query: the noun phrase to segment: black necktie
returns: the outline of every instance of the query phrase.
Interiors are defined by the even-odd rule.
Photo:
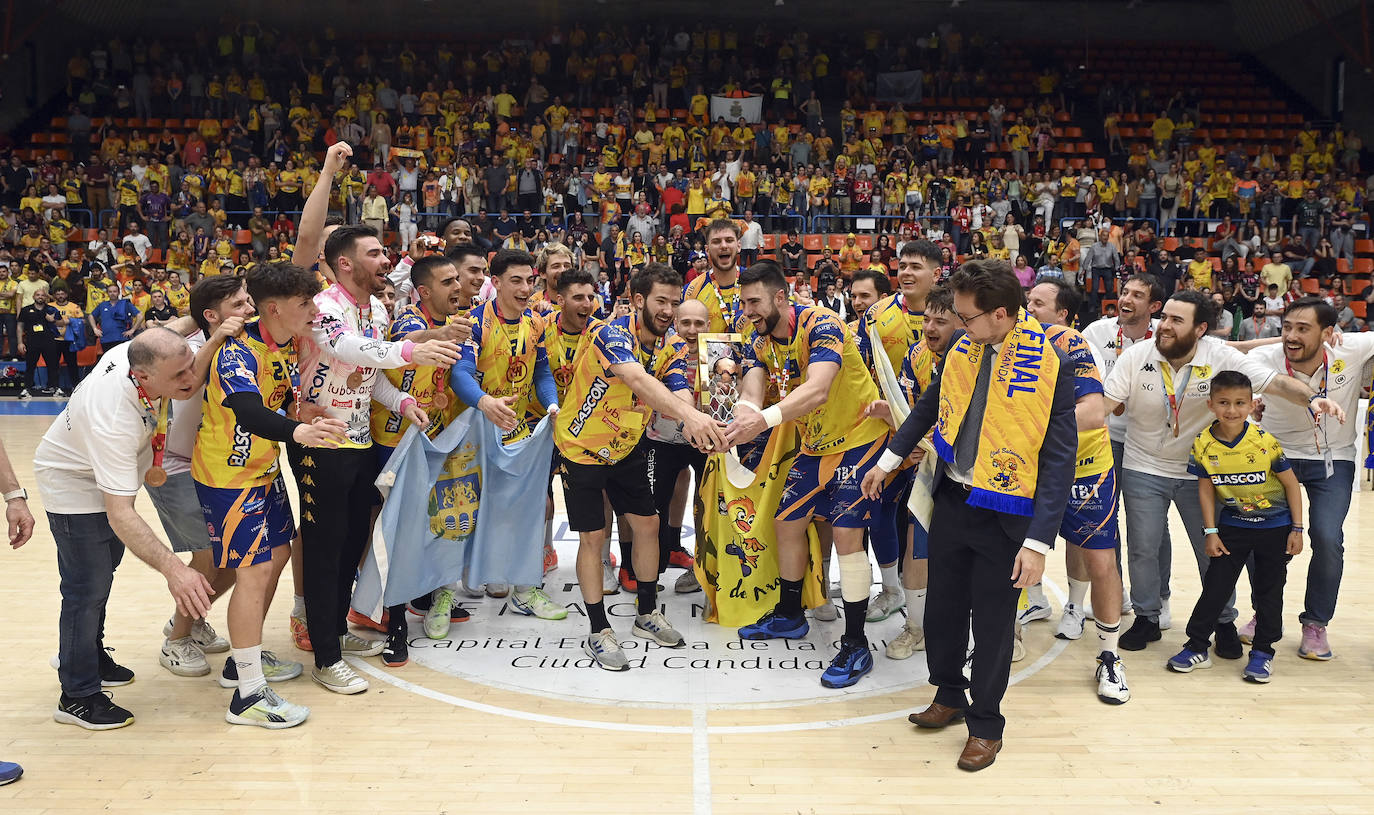
[[[955,444],[955,466],[957,471],[971,473],[976,460],[982,422],[987,402],[987,396],[990,380],[992,361],[998,354],[991,346],[985,346],[975,386]]]

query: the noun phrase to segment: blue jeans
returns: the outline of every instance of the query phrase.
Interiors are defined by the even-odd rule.
[[[99,655],[103,646],[103,629],[114,573],[124,555],[124,547],[109,524],[106,513],[61,515],[48,512],[48,520],[56,545],[60,581],[61,605],[59,628],[59,679],[63,692],[71,697],[83,697],[100,692]]]
[[[1127,544],[1127,562],[1130,579],[1130,596],[1136,617],[1158,622],[1162,601],[1170,596],[1169,588],[1171,553],[1164,534],[1167,529],[1169,504],[1173,503],[1181,516],[1196,558],[1200,576],[1205,575],[1210,559],[1204,552],[1203,520],[1196,478],[1175,479],[1123,468],[1120,485],[1126,512]],[[1233,622],[1237,615],[1233,593],[1218,619],[1218,623]],[[1213,518],[1207,525],[1216,524]]]
[[[1308,498],[1307,531],[1311,546],[1304,610],[1299,617],[1301,624],[1327,625],[1334,615],[1343,568],[1343,523],[1347,516],[1352,498],[1352,490],[1355,474],[1355,462],[1333,460],[1333,475],[1327,479],[1323,460],[1291,459],[1294,474],[1305,488]]]

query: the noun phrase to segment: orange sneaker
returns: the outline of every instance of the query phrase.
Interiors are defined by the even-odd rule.
[[[289,618],[291,635],[295,645],[298,649],[306,651],[313,651],[306,621],[304,617],[298,617],[293,615]]]
[[[545,574],[558,568],[558,554],[551,544],[546,544],[544,548],[543,557],[543,571]]]
[[[389,619],[389,613],[384,610],[381,622],[376,622],[367,617],[356,610],[350,609],[346,619],[349,624],[383,633],[387,632],[387,626]]]
[[[684,549],[678,548],[670,551],[669,562],[669,566],[684,569],[693,569],[695,562],[693,556]]]
[[[637,582],[631,573],[629,569],[622,567],[618,570],[619,576],[619,582],[621,587],[627,592],[634,593],[637,591]]]

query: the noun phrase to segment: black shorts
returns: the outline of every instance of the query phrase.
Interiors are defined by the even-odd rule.
[[[612,465],[594,465],[575,463],[559,457],[558,471],[561,476],[570,530],[577,532],[594,532],[606,529],[603,492],[616,514],[655,516],[655,508],[649,480],[647,456],[642,442],[624,459]]]

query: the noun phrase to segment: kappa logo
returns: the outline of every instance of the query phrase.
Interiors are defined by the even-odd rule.
[[[1147,372],[1154,373],[1158,370],[1153,363],[1147,363],[1143,366],[1142,371]]]

